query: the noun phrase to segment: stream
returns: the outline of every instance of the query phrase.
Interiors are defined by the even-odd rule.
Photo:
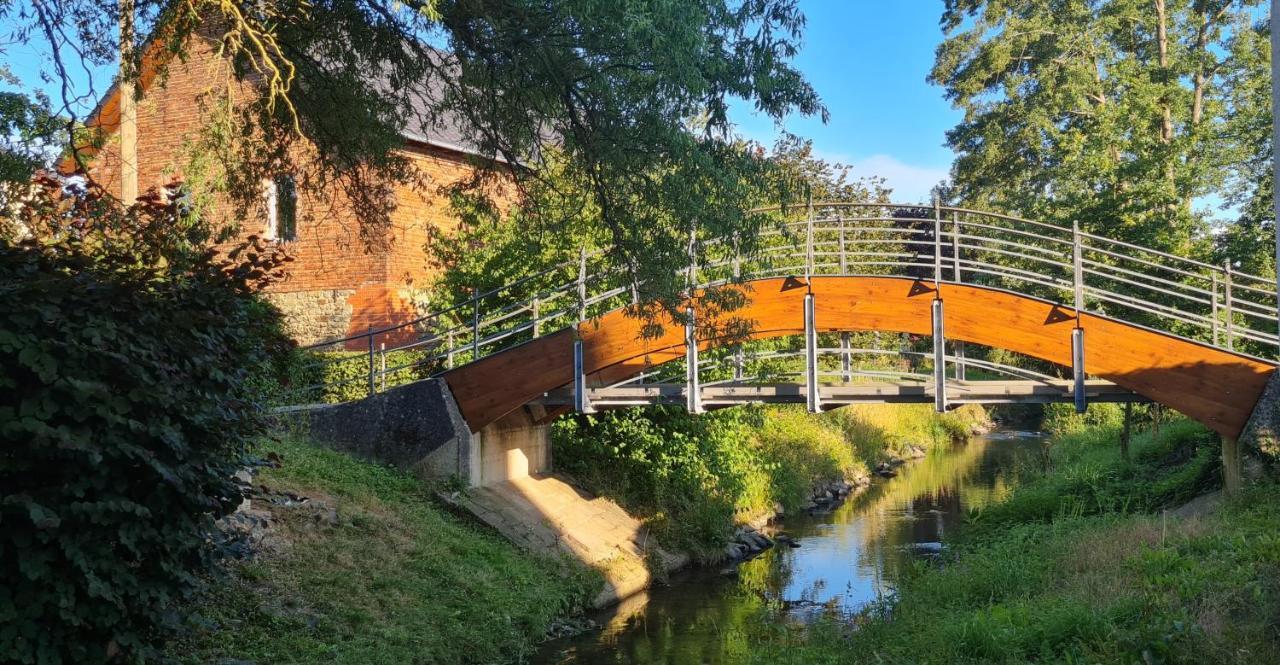
[[[531,662],[538,664],[582,664],[735,663],[748,654],[748,634],[759,629],[760,622],[804,622],[823,615],[841,617],[856,613],[872,602],[893,595],[898,572],[916,558],[937,556],[946,537],[961,526],[966,512],[1002,499],[1016,483],[1019,469],[1038,453],[1042,435],[1032,432],[999,431],[933,452],[924,459],[904,465],[895,479],[876,479],[868,489],[828,511],[787,516],[773,525],[799,542],[800,548],[779,545],[733,568],[697,568],[674,576],[668,585],[658,585],[592,617],[603,628],[545,644]]]

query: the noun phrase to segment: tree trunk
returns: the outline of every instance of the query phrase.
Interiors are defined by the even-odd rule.
[[[1161,71],[1161,85],[1168,86],[1170,78],[1169,65],[1166,0],[1154,0],[1157,17],[1157,33],[1158,65]],[[1162,117],[1161,122],[1161,138],[1164,143],[1170,143],[1173,138],[1173,125],[1171,107],[1167,92],[1162,92],[1160,101]]]

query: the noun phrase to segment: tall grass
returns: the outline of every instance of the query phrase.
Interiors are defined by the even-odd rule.
[[[777,629],[777,622],[763,612],[761,629],[751,636],[753,662],[764,663],[1263,663],[1280,662],[1280,532],[1280,485],[1264,484],[1233,500],[1216,514],[1179,518],[1166,515],[1163,510],[1217,484],[1217,437],[1195,423],[1180,419],[1134,437],[1132,461],[1121,460],[1115,425],[1104,420],[1062,428],[1040,463],[1005,501],[984,507],[941,563],[919,563],[897,582],[897,596],[868,610],[852,624],[833,621],[811,628]]]

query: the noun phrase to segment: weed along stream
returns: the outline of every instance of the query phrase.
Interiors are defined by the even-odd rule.
[[[1002,498],[1013,488],[1019,468],[1038,454],[1041,438],[1033,433],[997,432],[938,450],[923,459],[901,466],[898,477],[875,480],[870,487],[828,510],[791,515],[775,522],[770,530],[791,536],[798,548],[781,542],[755,558],[730,567],[694,569],[592,617],[601,629],[545,644],[532,662],[542,664],[581,663],[651,664],[662,663],[735,663],[747,655],[747,634],[790,622],[805,622],[821,616],[848,617],[894,592],[895,582],[905,567],[939,552],[944,535],[960,527],[965,513]]]

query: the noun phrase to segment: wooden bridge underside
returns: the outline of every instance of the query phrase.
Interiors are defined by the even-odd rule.
[[[1085,337],[1085,372],[1181,412],[1225,436],[1236,438],[1251,414],[1275,366],[1259,360],[1106,317],[1085,313],[1078,318]],[[947,338],[1011,351],[1066,366],[1071,364],[1071,332],[1077,322],[1074,308],[1002,290],[944,282],[940,287]],[[574,382],[574,331],[568,328],[452,370],[443,375],[470,427],[476,431],[510,413]],[[932,334],[931,305],[936,295],[932,284],[906,277],[811,277],[809,288],[815,296],[817,332],[881,331],[927,335]],[[583,366],[591,385],[610,386],[662,363],[685,358],[684,326],[666,320],[661,336],[643,339],[643,321],[619,309],[580,325],[578,332],[583,342]],[[751,340],[804,334],[803,300],[807,289],[783,278],[752,280],[743,285],[750,304],[729,315],[749,321]],[[726,340],[699,338],[699,348],[715,348]]]

